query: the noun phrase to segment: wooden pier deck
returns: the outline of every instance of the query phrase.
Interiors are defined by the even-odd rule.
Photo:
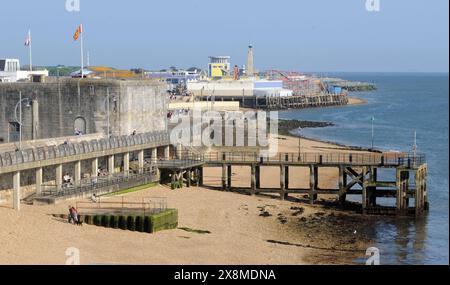
[[[242,152],[238,153],[215,152],[206,154],[183,154],[183,157],[203,162],[202,167],[198,168],[199,185],[203,185],[202,172],[205,167],[222,167],[221,184],[221,189],[225,191],[239,190],[232,186],[232,167],[239,166],[249,167],[251,171],[250,183],[252,187],[246,188],[239,187],[240,191],[244,191],[252,195],[263,193],[278,193],[281,199],[285,199],[290,194],[308,194],[311,205],[318,199],[318,195],[325,194],[337,195],[341,206],[345,204],[348,195],[362,195],[361,210],[363,214],[385,214],[406,215],[411,214],[420,215],[428,210],[427,175],[427,166],[424,155],[413,155],[405,153],[379,153],[367,154],[351,153],[347,154],[281,153],[271,157],[261,156],[257,153]],[[309,188],[305,189],[290,188],[289,173],[291,167],[303,167],[309,169]],[[264,188],[261,183],[261,168],[274,166],[280,168],[280,188]],[[319,172],[320,168],[335,168],[339,170],[338,187],[334,189],[327,189],[319,188],[319,182],[322,177]],[[378,172],[382,169],[392,170],[395,174],[395,181],[380,181]],[[377,205],[377,198],[381,197],[395,199],[395,207]]]

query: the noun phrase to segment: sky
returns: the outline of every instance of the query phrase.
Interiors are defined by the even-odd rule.
[[[90,64],[98,66],[104,65],[127,69],[140,67],[155,70],[173,66],[188,68],[193,66],[206,68],[210,55],[228,55],[232,57],[232,64],[242,65],[246,63],[247,45],[254,44],[255,66],[258,70],[274,69],[319,72],[449,72],[449,0],[379,0],[380,10],[371,12],[366,9],[366,0],[225,0],[173,0],[169,1],[133,0],[0,0],[0,58],[20,58],[22,65],[28,64],[28,51],[24,45],[27,32],[31,28],[33,41],[33,65],[80,65],[80,44],[72,39],[77,26],[82,23],[84,27],[84,45],[90,56]],[[66,1],[80,1],[80,11],[66,11]]]

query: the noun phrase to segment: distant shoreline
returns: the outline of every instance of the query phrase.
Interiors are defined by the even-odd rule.
[[[353,97],[349,96],[349,101],[347,105],[349,106],[362,105],[368,104],[368,101],[364,99],[356,97]]]

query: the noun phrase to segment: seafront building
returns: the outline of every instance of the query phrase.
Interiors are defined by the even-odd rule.
[[[49,74],[47,70],[26,71],[22,70],[21,71],[20,62],[18,59],[0,59],[0,82],[15,82],[29,80],[34,80],[38,81],[41,76],[48,76]]]

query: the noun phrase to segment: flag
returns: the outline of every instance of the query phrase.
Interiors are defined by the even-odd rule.
[[[31,45],[31,32],[29,31],[28,35],[25,41],[25,46],[28,47]]]
[[[80,25],[75,32],[74,36],[73,37],[75,41],[77,41],[79,37],[82,32],[82,25]]]

